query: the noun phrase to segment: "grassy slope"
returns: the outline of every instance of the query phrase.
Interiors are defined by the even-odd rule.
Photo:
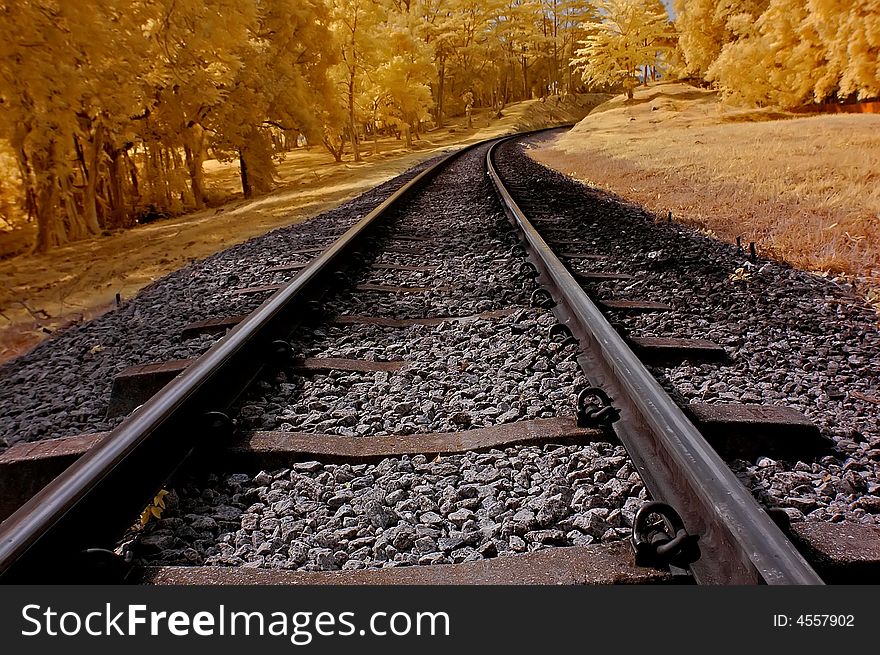
[[[532,154],[540,162],[645,206],[663,216],[671,210],[676,219],[697,226],[725,240],[756,241],[761,252],[810,270],[860,277],[876,287],[880,285],[880,115],[842,114],[799,117],[765,111],[737,111],[722,106],[714,93],[675,83],[665,83],[638,90],[632,104],[619,97],[597,108],[572,131]]]
[[[336,164],[323,148],[300,149],[290,153],[280,165],[278,188],[272,193],[246,201],[240,195],[237,165],[212,161],[206,163],[206,179],[211,196],[229,199],[223,206],[148,224],[110,236],[84,240],[39,256],[20,256],[0,261],[0,357],[0,362],[28,349],[63,324],[90,319],[112,307],[116,292],[126,299],[152,281],[188,263],[278,227],[298,223],[350,199],[446,149],[507,133],[578,121],[607,95],[573,97],[557,104],[555,97],[544,102],[533,100],[510,105],[499,119],[489,119],[486,111],[477,111],[470,130],[461,118],[453,119],[447,127],[423,135],[409,152],[395,139],[379,139],[377,154],[372,141],[363,144],[364,162]]]

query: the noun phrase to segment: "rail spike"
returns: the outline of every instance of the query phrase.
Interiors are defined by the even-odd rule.
[[[635,556],[636,565],[645,567],[662,568],[672,566],[683,569],[699,559],[700,553],[698,542],[699,536],[689,534],[685,528],[682,518],[672,506],[661,502],[653,501],[645,504],[638,510],[633,521],[631,543]],[[661,523],[649,521],[653,517],[661,519]]]
[[[579,392],[576,402],[576,411],[577,425],[584,428],[595,427],[608,427],[620,418],[620,411],[614,407],[610,398],[604,390],[598,387],[586,387]]]

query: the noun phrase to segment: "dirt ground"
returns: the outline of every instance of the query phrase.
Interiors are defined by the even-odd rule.
[[[786,261],[796,266],[828,275],[843,275],[864,284],[869,300],[880,307],[880,152],[880,114],[826,114],[806,117],[767,110],[740,110],[722,105],[715,93],[678,83],[662,83],[639,89],[630,103],[621,96],[597,108],[571,131],[532,153],[533,158],[562,172],[644,206],[664,218],[671,211],[674,218],[727,241],[755,241],[760,254]]]
[[[335,163],[324,148],[299,149],[288,154],[280,165],[278,186],[272,193],[249,200],[234,198],[239,182],[237,166],[213,161],[205,162],[207,189],[216,194],[228,193],[235,199],[222,206],[152,223],[109,236],[77,242],[42,255],[24,255],[0,261],[0,362],[21,354],[63,327],[88,320],[112,308],[117,296],[128,299],[146,285],[181,266],[278,227],[294,224],[330,209],[391,178],[446,149],[505,134],[580,120],[588,111],[608,96],[586,95],[562,99],[532,100],[507,106],[501,119],[490,119],[487,111],[477,111],[469,130],[463,118],[453,119],[446,127],[424,134],[408,152],[396,139],[379,139],[377,153],[371,140],[361,145],[365,161]]]

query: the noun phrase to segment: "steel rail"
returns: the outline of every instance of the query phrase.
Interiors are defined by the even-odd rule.
[[[605,389],[622,415],[613,426],[654,499],[672,505],[682,517],[689,533],[699,535],[700,558],[690,566],[693,576],[699,584],[823,584],[821,579],[747,490],[631,350],[525,216],[504,185],[494,162],[494,153],[501,144],[519,137],[511,137],[495,143],[486,155],[486,166],[507,214],[519,232],[530,260],[540,273],[538,279],[557,302],[554,312],[579,341],[581,352],[580,363],[590,382]]]
[[[216,423],[218,412],[224,412],[271,359],[284,355],[273,350],[273,340],[286,339],[303,314],[303,302],[321,293],[330,274],[352,263],[350,258],[364,239],[401,200],[431,180],[457,157],[492,140],[476,143],[449,154],[412,179],[344,233],[285,287],[279,290],[101,441],[0,524],[0,579],[3,583],[64,582],[93,582],[95,573],[81,553],[104,549],[105,555],[167,480],[197,447],[205,448],[228,437],[231,426]]]

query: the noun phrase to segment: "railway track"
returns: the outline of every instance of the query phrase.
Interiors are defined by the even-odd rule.
[[[512,144],[479,144],[434,163],[339,235],[324,231],[312,246],[286,249],[222,280],[225,294],[263,302],[253,311],[190,322],[180,336],[213,344],[198,357],[142,364],[117,374],[109,404],[109,413],[126,418],[110,432],[13,446],[2,455],[5,486],[26,493],[50,482],[0,524],[0,574],[4,582],[126,580],[168,583],[682,582],[714,584],[819,584],[823,580],[717,453],[732,429],[806,434],[799,447],[817,451],[826,446],[811,423],[795,412],[763,407],[678,407],[641,361],[724,358],[724,348],[705,340],[623,337],[607,319],[617,313],[645,315],[672,309],[651,299],[617,300],[591,290],[628,277],[619,271],[601,269],[602,258],[581,229],[572,230],[548,206],[528,207],[527,188],[496,154]],[[163,484],[175,490],[173,507],[139,531],[129,529]],[[491,181],[465,182],[485,167]]]

